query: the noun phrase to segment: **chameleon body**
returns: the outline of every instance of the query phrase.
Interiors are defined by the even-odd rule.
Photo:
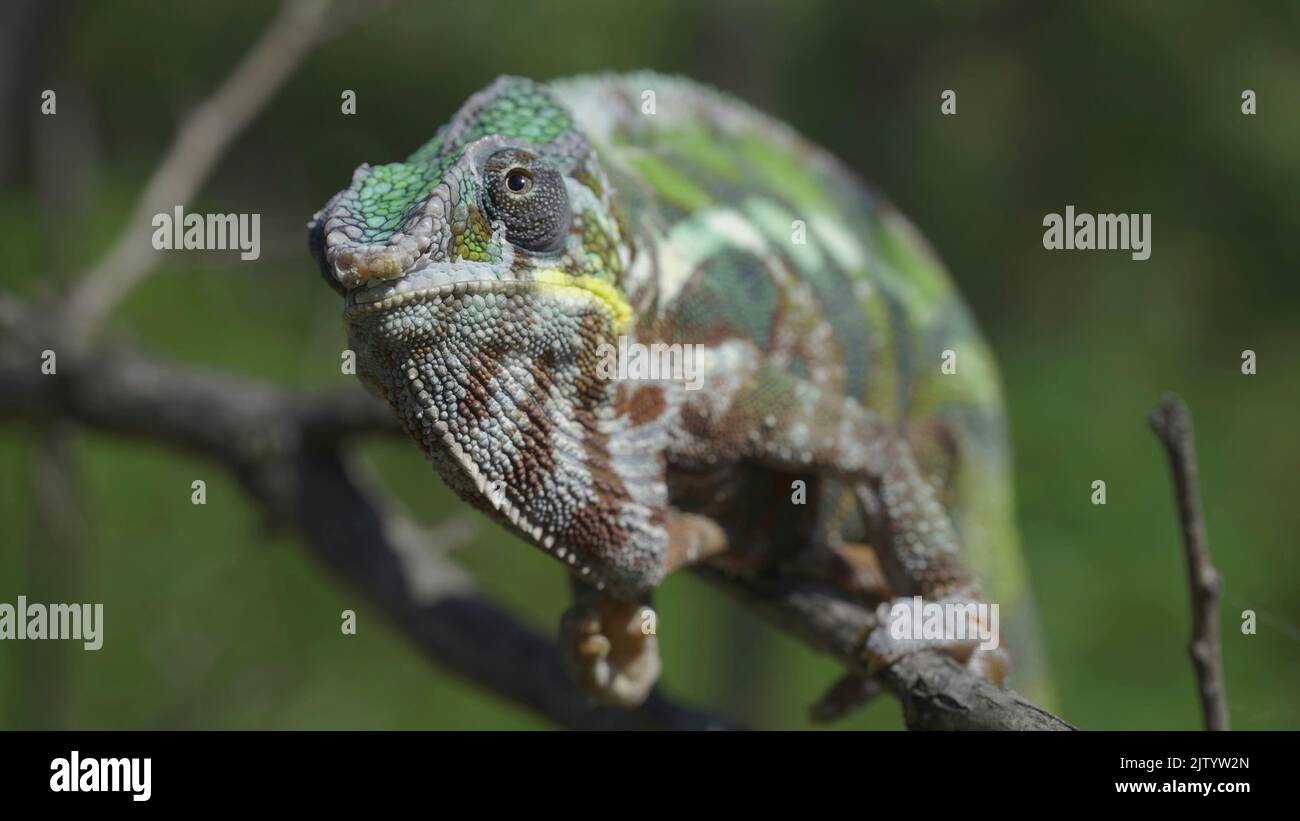
[[[580,603],[563,624],[572,666],[580,681],[612,702],[636,703],[658,672],[653,642],[637,628],[650,592],[671,569],[706,560],[740,573],[805,573],[837,583],[876,603],[904,596],[990,600],[1000,605],[1003,640],[1017,651],[1017,685],[1040,696],[1042,683],[1026,577],[1017,542],[1004,407],[995,361],[943,266],[906,220],[841,162],[779,122],[732,98],[684,79],[635,74],[584,77],[543,84],[507,76],[470,98],[452,120],[404,162],[363,167],[311,222],[311,244],[326,281],[346,297],[345,318],[361,378],[390,405],[447,483],[471,504],[570,567]],[[649,381],[610,373],[606,354],[622,343],[695,346],[698,391],[675,379]],[[880,658],[900,650],[886,640]]]

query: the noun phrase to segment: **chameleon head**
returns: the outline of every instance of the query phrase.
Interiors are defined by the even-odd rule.
[[[403,162],[359,166],[349,187],[332,198],[310,223],[312,250],[328,283],[347,297],[349,307],[373,306],[398,295],[442,293],[452,289],[504,292],[526,284],[574,284],[609,302],[616,315],[627,312],[618,290],[620,274],[630,252],[594,151],[567,112],[542,87],[527,79],[504,77],[469,99],[449,124]]]
[[[503,78],[469,99],[453,120],[404,162],[358,168],[349,187],[333,197],[311,222],[311,246],[326,281],[345,296],[349,341],[357,357],[358,375],[392,407],[453,489],[527,539],[548,550],[597,583],[627,581],[618,567],[607,568],[599,545],[614,549],[624,534],[608,532],[608,521],[636,522],[638,511],[611,511],[604,473],[587,455],[600,449],[613,388],[598,371],[600,343],[613,341],[633,316],[620,284],[632,250],[594,151],[569,114],[543,87],[525,79]],[[631,571],[640,583],[646,567]]]

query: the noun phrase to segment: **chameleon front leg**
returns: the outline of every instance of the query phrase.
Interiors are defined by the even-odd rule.
[[[920,496],[900,501],[896,493],[892,506],[880,497],[891,481],[858,484],[854,490],[871,542],[887,546],[881,557],[892,585],[900,585],[906,594],[877,606],[877,626],[867,637],[864,651],[870,672],[889,666],[908,653],[931,649],[947,653],[993,682],[1001,682],[1009,671],[1010,658],[999,647],[985,648],[979,638],[994,628],[983,609],[979,588],[959,557],[945,558],[941,572],[926,564],[926,553],[917,558],[907,551],[914,545],[914,534],[928,535],[937,527],[947,527],[951,533],[951,524],[934,497],[934,489],[917,476],[897,479],[910,487],[919,482]],[[895,636],[892,628],[897,619],[909,619],[918,600],[951,608],[954,630],[957,618],[965,621],[959,637]],[[902,454],[897,470],[915,471],[909,454]],[[916,510],[929,510],[929,515],[917,517]]]
[[[657,681],[661,670],[657,636],[657,619],[648,590],[631,595],[597,589],[579,577],[571,576],[574,602],[562,618],[560,633],[561,656],[571,677],[587,692],[603,703],[626,708],[635,707],[643,702]],[[666,573],[714,556],[726,550],[727,542],[723,530],[712,520],[700,515],[671,510],[667,514]]]
[[[629,601],[598,590],[576,577],[571,577],[574,603],[562,618],[559,639],[562,659],[571,678],[585,691],[603,703],[626,708],[635,707],[643,702],[658,679],[661,669],[657,637],[646,625],[653,626],[654,615],[647,593],[638,601]]]

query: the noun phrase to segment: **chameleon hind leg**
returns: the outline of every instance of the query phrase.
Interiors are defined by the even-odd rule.
[[[982,650],[978,638],[989,626],[977,616],[980,592],[961,554],[957,534],[933,487],[923,478],[905,438],[898,428],[853,398],[843,396],[794,375],[752,351],[746,356],[718,354],[705,361],[729,365],[727,373],[704,372],[704,384],[726,384],[731,394],[723,399],[713,396],[687,401],[681,418],[685,435],[677,444],[676,459],[748,461],[776,471],[804,471],[835,479],[854,490],[867,526],[869,540],[889,588],[898,598],[879,607],[877,625],[863,641],[867,670],[879,670],[911,652],[933,648],[949,654],[997,681],[1005,670],[1005,657],[994,647]],[[893,629],[900,606],[912,606],[916,596],[955,612],[972,614],[954,635],[975,636],[971,639],[914,637]]]

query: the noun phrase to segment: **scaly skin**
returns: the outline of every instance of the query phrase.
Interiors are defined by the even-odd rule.
[[[709,559],[738,572],[799,572],[835,579],[874,603],[912,594],[963,600],[983,597],[971,565],[1003,612],[1004,637],[1018,650],[1021,688],[1043,696],[1031,606],[1016,537],[1003,407],[994,361],[945,271],[907,222],[833,157],[775,121],[724,95],[684,80],[642,74],[580,78],[546,84],[505,77],[470,99],[448,125],[403,163],[363,167],[312,221],[312,246],[326,280],[346,298],[345,317],[363,381],[389,404],[453,490],[513,532],[571,566],[579,602],[562,627],[577,679],[608,702],[631,704],[645,697],[659,670],[653,638],[639,630],[649,593],[671,569]],[[687,391],[682,382],[621,380],[601,370],[600,344],[616,345],[621,335],[634,342],[701,344],[701,391]],[[903,651],[877,629],[866,645],[874,663],[887,663]],[[979,657],[967,647],[953,653],[997,679],[1003,660]],[[957,374],[941,374],[941,353],[957,352]],[[808,504],[791,504],[794,481],[806,482]]]

